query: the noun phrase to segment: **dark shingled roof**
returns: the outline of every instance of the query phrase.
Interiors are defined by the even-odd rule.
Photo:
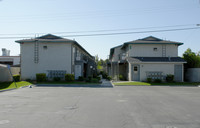
[[[179,57],[131,57],[127,58],[128,63],[129,62],[133,62],[137,63],[138,61],[138,63],[143,62],[181,62],[186,63],[186,62],[183,58]]]

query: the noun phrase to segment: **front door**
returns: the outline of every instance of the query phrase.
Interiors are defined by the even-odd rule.
[[[80,78],[78,77],[81,76],[81,65],[75,65],[75,79],[76,79]]]
[[[133,66],[132,64],[132,81],[140,81],[140,65],[138,65],[134,64]]]
[[[181,76],[183,76],[182,65],[175,65],[174,68],[174,80],[177,82],[182,82],[183,81],[183,77]]]

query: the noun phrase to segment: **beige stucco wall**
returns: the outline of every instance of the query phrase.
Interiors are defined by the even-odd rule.
[[[47,42],[47,43],[42,42],[41,44],[39,41],[39,61],[38,63],[34,63],[34,43],[27,43],[21,44],[21,77],[23,80],[28,79],[35,79],[36,72],[37,73],[47,73],[47,70],[65,70],[68,72],[66,73],[71,73],[71,43],[61,43],[55,42],[57,43],[50,42],[52,43]],[[47,49],[44,49],[43,46],[47,46]]]
[[[130,47],[128,51],[127,51],[130,57],[162,57],[162,44],[130,44],[129,47],[131,46],[131,50]],[[166,47],[166,57],[177,57],[178,55],[178,46],[173,44],[167,44]],[[152,50],[155,48],[157,48],[157,51]]]
[[[114,50],[114,55],[112,59],[113,62],[115,62],[119,60],[119,54],[122,53],[121,47],[116,47]]]
[[[146,81],[147,77],[146,79],[146,72],[151,71],[156,72],[154,71],[159,71],[163,72],[163,75],[166,76],[167,74],[171,74],[174,75],[174,64],[166,64],[160,63],[158,64],[140,64],[140,81]]]
[[[13,80],[11,75],[8,69],[9,68],[3,67],[0,66],[0,82],[5,82],[12,81]],[[11,67],[11,70],[10,68],[12,75],[14,75],[19,74],[20,70],[20,68],[18,67]]]

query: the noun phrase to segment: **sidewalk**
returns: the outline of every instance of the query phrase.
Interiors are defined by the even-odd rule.
[[[110,82],[112,81],[108,81],[104,79],[102,79],[102,83],[101,86],[104,87],[114,87],[114,85]]]

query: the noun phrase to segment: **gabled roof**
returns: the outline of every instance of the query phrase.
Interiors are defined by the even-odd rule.
[[[148,62],[177,62],[186,63],[186,62],[183,58],[179,57],[128,57],[127,60],[129,62],[135,63]]]
[[[172,41],[163,40],[152,36],[150,36],[142,39],[140,39],[128,42],[126,42],[124,43],[122,48],[124,48],[129,44],[174,44],[181,45],[184,43]]]
[[[35,38],[28,39],[18,40],[14,42],[20,43],[35,42],[35,41],[46,42],[76,42],[76,41],[64,38],[50,34],[49,34]]]
[[[110,49],[110,55],[109,59],[111,59],[111,55],[112,57],[114,53],[114,49],[120,47],[124,46],[123,45],[119,45],[119,46],[114,47]]]
[[[67,43],[72,43],[76,45],[89,55],[91,58],[95,58],[87,52],[83,47],[74,40],[72,40],[64,38],[51,34],[49,34],[35,38],[29,39],[18,40],[14,42],[21,43],[29,43],[38,41],[39,42],[49,42],[60,43],[58,42],[62,43],[60,42]]]
[[[48,34],[40,37],[35,38],[37,39],[64,39],[61,37],[50,34]]]

